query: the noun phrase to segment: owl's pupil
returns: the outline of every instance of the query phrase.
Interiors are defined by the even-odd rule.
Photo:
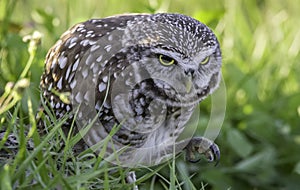
[[[167,63],[172,61],[173,59],[170,57],[164,55],[160,55],[160,59],[163,61]]]

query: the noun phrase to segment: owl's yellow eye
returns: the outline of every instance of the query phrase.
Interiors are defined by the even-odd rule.
[[[210,59],[210,56],[207,56],[207,57],[203,59],[200,63],[202,65],[204,65],[208,63]]]
[[[159,56],[159,60],[162,65],[169,66],[175,63],[175,60],[170,57],[160,54]]]

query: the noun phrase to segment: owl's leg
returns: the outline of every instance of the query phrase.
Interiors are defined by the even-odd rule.
[[[136,181],[136,176],[134,171],[132,171],[128,173],[126,177],[126,182],[129,184],[134,184]],[[138,186],[136,185],[134,185],[133,190],[138,190]]]
[[[193,137],[189,143],[186,147],[186,159],[189,161],[194,163],[200,161],[200,155],[203,154],[207,159],[210,162],[216,161],[216,165],[218,164],[220,157],[220,151],[217,144],[216,144],[212,141],[206,138],[202,137]]]

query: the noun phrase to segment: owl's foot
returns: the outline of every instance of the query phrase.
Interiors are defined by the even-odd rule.
[[[129,184],[134,184],[136,181],[136,176],[134,171],[131,171],[130,173],[129,171],[126,177],[126,182]],[[138,186],[136,185],[134,185],[133,190],[138,190]]]
[[[216,144],[212,141],[206,138],[202,137],[193,137],[189,143],[186,147],[186,159],[191,162],[195,163],[201,160],[200,155],[204,155],[207,159],[210,163],[211,162],[215,161],[217,166],[220,158],[220,151],[218,145]]]

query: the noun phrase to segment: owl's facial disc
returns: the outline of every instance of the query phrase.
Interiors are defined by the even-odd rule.
[[[215,90],[219,83],[221,62],[219,55],[219,47],[215,46],[201,52],[197,55],[191,58],[182,58],[188,56],[179,54],[172,52],[174,54],[164,51],[164,54],[158,56],[156,61],[152,59],[152,63],[147,62],[144,66],[147,67],[148,72],[151,73],[151,77],[153,80],[155,87],[154,97],[159,100],[168,105],[177,106],[189,106],[197,104]],[[156,64],[156,67],[152,66]]]

